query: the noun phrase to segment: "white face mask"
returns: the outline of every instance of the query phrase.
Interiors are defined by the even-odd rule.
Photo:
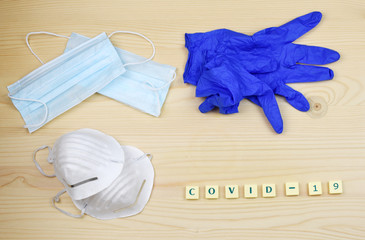
[[[81,129],[66,134],[62,136],[56,141],[52,150],[49,146],[44,146],[36,150],[33,159],[37,167],[43,175],[50,177],[56,176],[63,184],[72,199],[77,200],[89,197],[101,191],[107,187],[119,176],[122,171],[125,157],[124,152],[119,143],[114,138],[96,130],[90,129]],[[35,155],[37,151],[46,147],[50,149],[48,160],[49,163],[53,163],[55,171],[55,175],[46,175],[35,160]]]
[[[33,155],[33,160],[40,171],[45,176],[52,177],[56,176],[64,184],[65,189],[59,192],[53,199],[53,204],[55,208],[67,215],[74,217],[81,217],[84,213],[99,219],[109,219],[125,217],[134,215],[142,211],[149,199],[152,191],[154,179],[154,171],[151,162],[151,156],[132,146],[120,146],[118,142],[113,138],[96,130],[88,129],[81,129],[64,135],[59,138],[54,145],[53,149],[47,146],[43,146],[37,149]],[[54,164],[55,171],[56,175],[47,175],[41,168],[35,158],[38,150],[46,148],[50,150],[48,162]],[[55,203],[59,201],[59,196],[67,191],[73,202],[81,211],[81,215],[75,215],[67,212],[57,207]]]
[[[150,161],[150,155],[144,153],[140,150],[131,146],[121,146],[124,150],[126,161],[123,169],[121,173],[112,184],[102,191],[90,197],[80,200],[73,199],[74,204],[82,211],[81,217],[84,213],[99,219],[110,219],[126,217],[135,215],[142,211],[149,199],[152,191],[154,179],[154,172],[153,167]],[[53,200],[57,202],[59,199],[59,195],[65,191],[61,191]],[[57,208],[68,215],[75,216],[71,214],[68,214],[64,211],[58,208]]]

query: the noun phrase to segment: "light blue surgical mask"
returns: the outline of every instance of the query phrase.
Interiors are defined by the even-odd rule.
[[[177,68],[164,64],[160,64],[153,61],[146,61],[147,59],[143,57],[124,50],[119,48],[115,48],[122,62],[125,63],[126,71],[124,74],[119,76],[104,88],[97,92],[106,96],[128,105],[139,110],[157,117],[160,115],[162,107],[164,103],[169,89],[170,83],[174,80],[176,76],[175,72]],[[70,51],[89,40],[89,38],[76,33],[72,33],[68,41],[65,51],[66,52]],[[145,61],[144,63],[140,64],[129,65],[130,62],[142,62]],[[117,31],[123,33],[131,33],[133,32]],[[111,37],[112,34],[108,36]]]
[[[140,61],[123,64],[120,59],[118,54],[109,39],[115,32],[107,36],[104,32],[93,39],[89,39],[73,49],[49,62],[45,64],[34,52],[29,44],[29,36],[36,34],[46,34],[69,39],[70,37],[47,32],[32,32],[26,35],[26,42],[33,55],[44,65],[34,71],[8,87],[9,92],[8,96],[12,99],[13,103],[21,114],[26,124],[24,127],[31,133],[38,129],[54,118],[81,102],[98,91],[102,89],[114,79],[126,72],[125,66],[138,64],[142,64],[151,60],[155,54],[155,48],[151,40],[141,34],[132,32],[122,32],[138,35],[146,39],[152,45],[153,49],[152,56],[147,59]]]
[[[67,52],[43,65],[13,84],[8,86],[9,96],[25,121],[25,127],[32,133],[59,115],[78,104],[87,98],[103,88],[114,79],[126,71],[115,49],[106,34],[102,33]],[[27,35],[26,40],[29,47],[28,39],[31,34],[50,34],[46,32],[34,32]],[[70,37],[50,33],[53,35],[68,38]]]

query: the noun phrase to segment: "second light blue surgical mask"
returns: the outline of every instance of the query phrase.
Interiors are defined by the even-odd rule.
[[[160,115],[162,107],[164,103],[171,83],[176,77],[176,68],[165,64],[160,64],[153,61],[148,61],[143,57],[119,48],[115,48],[122,62],[125,63],[126,71],[124,74],[119,76],[104,88],[97,92],[101,94],[128,105],[139,110],[157,117]],[[68,41],[65,51],[66,52],[70,51],[89,40],[89,38],[73,32]],[[142,64],[127,64],[133,62],[142,62],[146,61]],[[122,33],[129,33],[131,32],[117,31]],[[112,34],[108,36],[111,37]]]
[[[69,109],[73,107],[103,88],[114,79],[126,71],[118,55],[106,34],[103,33],[87,41],[68,52],[48,62],[8,87],[9,93],[8,95],[22,116],[30,133],[35,131],[53,119]],[[28,37],[33,34],[50,34],[46,32],[38,32],[34,33],[29,33],[26,38],[29,47]],[[50,33],[53,35],[67,38],[69,37]]]

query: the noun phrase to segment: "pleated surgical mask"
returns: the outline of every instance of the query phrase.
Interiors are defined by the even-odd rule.
[[[116,51],[104,32],[96,37],[73,49],[73,50],[63,54],[40,67],[8,87],[9,93],[8,95],[22,116],[30,133],[35,131],[59,115],[78,104],[104,87],[117,77],[126,71]]]
[[[43,65],[18,81],[8,87],[9,93],[8,95],[22,116],[30,133],[35,131],[59,115],[78,104],[98,91],[102,89],[112,81],[126,71],[125,66],[129,65],[140,64],[150,61],[154,57],[155,51],[153,43],[146,37],[137,33],[127,32],[141,36],[147,40],[153,46],[153,53],[151,57],[142,61],[135,62],[131,62],[123,64],[118,54],[109,39],[114,33],[107,35],[103,33],[94,38],[88,40],[71,50],[45,64],[33,51],[28,42],[29,36],[36,34],[47,34],[66,38],[70,37],[46,32],[31,32],[26,37],[26,42],[30,50],[34,55]]]
[[[154,61],[150,61],[142,64],[126,66],[126,73],[119,76],[104,88],[97,92],[101,94],[130,106],[141,111],[157,117],[161,114],[161,109],[164,103],[171,83],[176,78],[176,68],[165,64],[160,64]],[[89,38],[73,32],[68,40],[65,52],[70,51],[89,40]],[[145,60],[145,58],[119,48],[115,48],[120,58],[123,63],[134,62],[139,62]]]
[[[37,167],[44,176],[51,177],[56,176],[63,185],[72,199],[77,200],[89,197],[101,191],[110,185],[121,173],[125,162],[125,155],[123,150],[118,142],[114,138],[99,131],[91,129],[81,129],[66,134],[62,136],[57,140],[52,148],[48,146],[42,146],[34,152],[33,159]],[[48,147],[49,151],[48,162],[54,165],[55,174],[49,175],[44,172],[36,160],[36,153],[40,150]]]
[[[64,190],[60,191],[53,199],[53,203],[56,209],[69,216],[76,217],[80,217],[85,214],[102,220],[126,217],[138,214],[143,210],[149,199],[152,191],[154,179],[154,171],[151,162],[151,156],[132,146],[122,146],[125,154],[125,163],[121,173],[110,186],[94,195],[84,199],[78,200],[72,199],[76,207],[81,210],[81,215],[76,215],[72,214],[58,207],[55,202],[59,202],[59,196],[66,191]]]

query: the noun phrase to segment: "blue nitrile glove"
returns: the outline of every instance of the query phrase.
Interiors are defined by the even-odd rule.
[[[273,89],[274,93],[285,97],[292,106],[299,110],[304,111],[309,110],[309,103],[302,94],[284,84],[295,82],[307,82],[333,79],[333,71],[328,68],[313,66],[300,65],[296,63],[315,64],[327,64],[338,60],[340,56],[337,52],[329,49],[318,47],[301,45],[290,43],[316,26],[320,21],[322,16],[320,12],[312,12],[291,21],[279,27],[269,28],[255,33],[252,37],[239,33],[225,29],[216,30],[207,33],[185,34],[186,46],[189,50],[189,57],[185,68],[184,77],[185,82],[196,85],[203,70],[204,64],[214,57],[218,53],[223,53],[235,57],[250,73],[254,73],[258,78],[266,83]],[[250,100],[260,105],[254,97]]]
[[[198,83],[196,90],[196,97],[208,97],[199,107],[200,111],[204,113],[209,111],[216,107],[218,107],[222,113],[230,113],[237,112],[237,108],[240,101],[245,98],[254,97],[263,109],[267,118],[276,132],[280,134],[283,130],[283,123],[277,103],[273,92],[269,86],[245,70],[241,64],[236,59],[229,56],[218,55],[208,63],[207,63]]]
[[[246,47],[245,52],[241,48],[242,53],[240,60],[244,65],[248,72],[270,72],[277,69],[277,61],[270,56],[270,54],[262,54],[258,55],[254,53],[255,49],[251,37],[247,35],[226,29],[219,29],[204,33],[185,34],[185,47],[189,50],[188,58],[183,76],[184,78],[184,82],[189,84],[196,85],[203,71],[205,64],[219,52],[224,52],[227,46],[231,41],[242,47],[240,48]],[[261,49],[264,50],[268,49]]]

